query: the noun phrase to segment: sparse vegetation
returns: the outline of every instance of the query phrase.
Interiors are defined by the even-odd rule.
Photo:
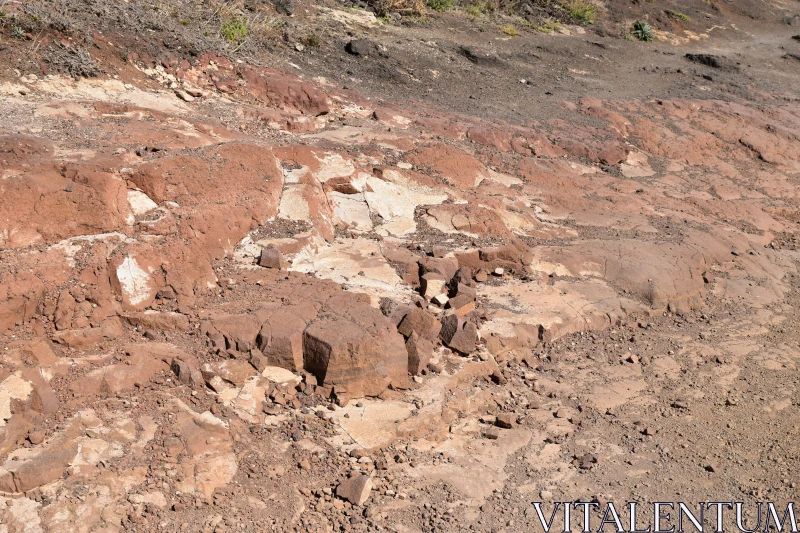
[[[439,12],[443,12],[451,10],[454,8],[453,0],[426,0],[426,4],[429,9]]]
[[[384,17],[392,13],[398,13],[404,16],[417,17],[424,17],[427,11],[425,0],[373,0],[373,7],[378,17]]]
[[[25,38],[25,33],[23,29],[19,26],[14,26],[12,29],[11,34],[12,38],[14,38],[20,40],[24,40]]]
[[[308,36],[305,40],[305,44],[310,47],[314,48],[319,47],[321,43],[321,40],[317,35],[313,34]]]
[[[241,45],[247,37],[249,33],[247,26],[239,19],[230,19],[223,23],[220,30],[221,35],[227,42],[238,45]]]
[[[508,24],[501,27],[501,31],[507,35],[512,36],[518,36],[520,33],[518,29],[512,24]]]
[[[674,11],[670,10],[666,10],[666,13],[670,16],[684,22],[688,22],[692,19],[687,15],[681,12]]]
[[[556,21],[548,21],[543,24],[535,27],[538,32],[547,34],[551,34],[557,31],[561,28],[561,24]]]
[[[593,24],[597,9],[592,3],[587,0],[573,0],[569,6],[569,15],[572,21],[579,24]]]
[[[648,22],[644,21],[635,21],[632,27],[631,35],[640,41],[649,42],[653,40],[653,36],[652,29]]]
[[[476,1],[468,6],[465,11],[473,18],[479,18],[484,16],[493,11],[491,7],[488,3],[481,1]]]

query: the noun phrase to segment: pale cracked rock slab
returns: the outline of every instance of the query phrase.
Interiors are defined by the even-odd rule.
[[[134,216],[141,216],[146,214],[153,210],[158,208],[158,204],[143,192],[139,190],[134,189],[127,191],[127,199]]]
[[[345,445],[347,440],[352,440],[360,447],[368,449],[380,448],[388,445],[396,439],[397,426],[399,422],[408,419],[415,408],[413,404],[405,401],[389,401],[364,399],[359,401],[363,406],[358,408],[354,402],[337,411],[337,420],[346,435],[339,435],[331,439],[334,445]],[[348,413],[348,417],[343,416]]]
[[[360,232],[368,232],[373,230],[373,224],[370,214],[370,208],[365,198],[363,193],[351,194],[346,194],[334,191],[328,195],[333,205],[334,223],[342,223],[354,230]]]
[[[373,143],[383,148],[392,149],[397,149],[396,143],[409,140],[405,136],[373,129],[351,126],[345,126],[335,129],[327,129],[321,132],[306,136],[309,139],[328,140],[348,146],[361,145],[366,145]]]
[[[261,377],[272,383],[284,385],[289,385],[293,387],[297,385],[301,382],[301,377],[287,369],[275,366],[268,366],[261,372]]]
[[[650,167],[647,155],[641,152],[631,150],[626,161],[620,164],[620,172],[627,178],[638,178],[653,176],[656,172]]]
[[[504,431],[498,440],[478,439],[468,435],[456,435],[437,445],[432,446],[424,441],[419,441],[412,445],[420,449],[448,454],[449,461],[438,465],[424,464],[410,471],[410,476],[419,480],[425,485],[430,486],[442,482],[451,486],[461,494],[468,509],[466,518],[473,519],[477,516],[478,508],[491,496],[494,490],[503,488],[509,476],[504,470],[512,455],[532,442],[543,442],[545,438],[544,434],[523,428]]]
[[[322,157],[314,156],[320,163],[319,169],[314,174],[319,181],[323,183],[331,179],[349,177],[355,173],[355,167],[351,161],[344,158],[339,154],[335,153],[327,153]]]
[[[13,400],[26,400],[33,390],[33,385],[28,381],[21,377],[21,371],[9,376],[0,383],[0,427],[5,426],[7,421],[11,418],[12,414],[11,405]]]
[[[403,282],[381,253],[380,244],[373,240],[360,238],[334,242],[313,255],[296,258],[289,270],[306,273],[313,273],[319,278],[332,280],[347,287],[355,288],[376,297],[396,297],[401,294],[411,295],[411,291]]]
[[[558,281],[551,285],[534,282],[520,282],[512,281],[500,286],[481,286],[480,296],[486,300],[486,307],[492,311],[490,320],[480,329],[481,336],[485,337],[492,333],[505,337],[516,337],[519,332],[515,329],[520,325],[539,328],[539,333],[545,340],[552,340],[567,334],[587,330],[600,330],[642,308],[640,304],[619,296],[616,291],[603,281],[591,279],[578,281]]]
[[[369,190],[365,191],[364,197],[371,211],[381,217],[384,222],[375,230],[382,235],[402,236],[416,231],[416,223],[414,219],[415,210],[418,205],[435,205],[440,204],[447,200],[449,196],[416,184],[407,179],[402,173],[392,170],[385,170],[382,179],[371,176],[367,179],[367,186]]]
[[[380,24],[374,13],[362,10],[354,10],[346,11],[338,9],[331,9],[322,7],[318,9],[332,20],[337,21],[349,27],[364,27],[368,28],[380,26]]]
[[[287,184],[280,199],[279,210],[279,216],[289,220],[302,221],[311,222],[311,209],[304,194],[306,186],[299,184]]]
[[[514,176],[502,173],[489,169],[488,171],[490,180],[501,184],[509,188],[515,185],[523,185],[524,181]]]
[[[127,256],[116,269],[116,275],[120,285],[123,294],[132,306],[137,306],[145,302],[150,299],[154,290],[151,281],[149,272],[145,271],[139,264],[135,258]]]
[[[0,533],[44,533],[44,529],[39,514],[42,504],[33,500],[26,498],[15,498],[1,501],[0,504]]]

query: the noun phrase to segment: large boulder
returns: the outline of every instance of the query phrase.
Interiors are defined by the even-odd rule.
[[[257,344],[259,349],[266,358],[269,364],[294,371],[301,371],[304,365],[303,356],[303,333],[307,325],[307,320],[301,315],[291,311],[282,309],[275,312],[261,328],[257,338]]]
[[[408,385],[408,357],[403,338],[388,319],[378,310],[369,305],[368,300],[355,295],[344,294],[330,299],[318,317],[304,332],[303,345],[305,369],[315,375],[320,384],[333,387],[337,394],[353,397],[380,395],[387,387],[404,388]]]

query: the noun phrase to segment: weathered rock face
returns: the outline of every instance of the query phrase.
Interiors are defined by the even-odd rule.
[[[408,357],[408,372],[412,375],[418,375],[426,368],[433,354],[433,344],[430,340],[421,337],[414,331],[406,342],[406,346]]]
[[[280,367],[295,371],[302,370],[304,366],[303,345],[303,333],[307,326],[307,322],[311,317],[304,318],[301,314],[288,309],[275,311],[261,328],[257,338],[257,344],[259,349],[271,365]]]
[[[403,336],[410,337],[415,333],[419,336],[430,341],[437,338],[442,327],[441,323],[433,316],[425,310],[418,308],[412,308],[403,318],[397,329]]]
[[[330,300],[317,319],[310,324],[303,334],[304,365],[307,370],[316,376],[319,382],[333,386],[338,395],[340,390],[345,396],[377,395],[390,385],[396,388],[405,388],[408,384],[408,357],[402,337],[390,321],[362,299],[344,295]]]
[[[369,498],[372,487],[372,480],[370,476],[362,475],[356,475],[344,481],[337,487],[336,492],[337,497],[343,498],[353,504],[359,506],[364,505]]]
[[[475,187],[488,177],[488,172],[485,166],[470,155],[450,145],[435,145],[437,146],[424,147],[412,152],[408,157],[409,162],[417,166],[431,169],[449,183],[458,188],[470,189]]]

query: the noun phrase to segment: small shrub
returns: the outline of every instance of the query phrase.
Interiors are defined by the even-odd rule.
[[[561,28],[561,24],[555,21],[549,21],[535,28],[538,32],[547,34],[551,34]]]
[[[189,19],[185,19],[185,18],[179,20],[179,23],[184,26],[188,26],[190,22]]]
[[[468,6],[465,11],[473,18],[479,18],[485,15],[490,10],[487,4],[481,1],[476,1]]]
[[[520,33],[516,27],[512,24],[507,24],[501,28],[501,31],[506,34],[510,36],[518,36]]]
[[[454,5],[453,0],[426,0],[426,4],[428,8],[438,12],[443,12],[448,11],[453,9]]]
[[[692,19],[687,15],[681,12],[671,11],[672,10],[667,10],[668,15],[684,22],[688,22]]]
[[[232,19],[223,23],[220,32],[223,38],[228,42],[234,44],[241,44],[246,38],[249,32],[244,23],[237,19]]]
[[[586,0],[574,0],[569,6],[569,15],[572,21],[579,24],[593,24],[597,9],[593,4]]]
[[[19,26],[14,26],[12,29],[11,36],[16,39],[23,40],[25,39],[25,33],[23,29]]]
[[[405,17],[424,17],[426,10],[425,0],[374,0],[373,7],[377,17],[385,17],[393,13],[398,13]]]
[[[634,37],[640,41],[651,42],[653,39],[652,29],[649,24],[645,21],[637,21],[633,24],[631,33]]]
[[[316,35],[311,34],[307,37],[305,41],[305,44],[310,47],[315,47],[313,48],[319,47],[321,43],[321,39]]]

